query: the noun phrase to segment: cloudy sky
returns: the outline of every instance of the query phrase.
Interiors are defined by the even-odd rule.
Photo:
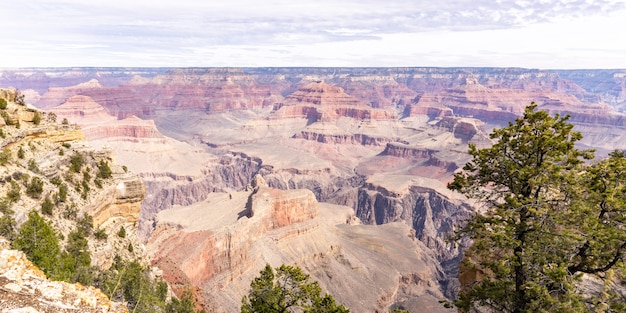
[[[111,0],[6,0],[0,6],[0,67],[132,66],[195,67],[227,66],[248,67],[271,66],[441,66],[445,67],[464,66],[518,67],[550,69],[555,68],[626,68],[626,0],[435,0],[431,1],[409,0]]]

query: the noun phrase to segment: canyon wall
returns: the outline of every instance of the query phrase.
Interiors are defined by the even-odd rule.
[[[599,157],[614,149],[626,149],[623,107],[626,70],[582,71],[552,71],[512,68],[200,68],[196,69],[150,69],[121,71],[37,69],[1,71],[0,82],[11,82],[23,89],[27,101],[69,120],[68,128],[79,125],[92,145],[113,149],[115,156],[143,179],[146,190],[138,223],[142,239],[149,242],[174,287],[192,282],[207,305],[236,311],[242,292],[264,263],[297,263],[315,276],[326,289],[350,301],[346,291],[385,285],[384,291],[371,296],[368,306],[350,302],[359,311],[383,310],[403,303],[401,291],[433,289],[434,301],[454,297],[458,287],[457,272],[461,252],[445,243],[449,233],[474,211],[467,201],[444,188],[454,173],[468,161],[467,145],[490,146],[489,131],[518,117],[531,101],[553,114],[567,114],[584,137],[581,147],[597,148]],[[305,221],[292,222],[285,211],[286,225],[246,236],[234,230],[255,219],[244,203],[235,205],[237,218],[218,220],[224,224],[201,227],[167,215],[191,209],[200,220],[224,210],[211,203],[232,194],[232,200],[249,199],[255,174],[264,178],[269,188],[290,191],[307,188],[319,203],[320,212],[347,207],[353,215],[340,218],[342,226],[314,226],[333,234],[331,249],[298,237],[295,224],[304,224],[301,234],[318,234],[311,225],[327,225],[317,216]],[[344,268],[360,262],[347,256],[346,248],[356,255],[382,243],[368,236],[374,233],[398,234],[410,231],[413,242],[397,241],[406,249],[412,249],[429,270],[426,275],[407,268],[392,283],[372,278],[380,275],[373,263],[362,268],[369,281]],[[183,243],[190,254],[200,253],[194,261],[206,261],[207,267],[194,268],[172,248]],[[239,249],[223,250],[234,243],[228,234],[240,236]],[[391,260],[397,253],[387,249],[376,257]],[[309,252],[295,256],[292,245]],[[226,298],[213,298],[215,292],[225,292]],[[343,281],[332,279],[342,272]]]

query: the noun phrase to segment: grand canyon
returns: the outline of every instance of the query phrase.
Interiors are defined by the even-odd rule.
[[[568,114],[577,131],[582,132],[581,148],[594,148],[599,159],[615,149],[626,148],[626,70],[542,70],[515,68],[29,68],[0,70],[0,88],[18,88],[29,105],[54,114],[80,130],[91,147],[113,152],[117,163],[125,166],[142,181],[146,191],[137,218],[126,223],[136,223],[137,238],[145,247],[145,256],[178,296],[191,285],[198,306],[209,312],[237,312],[252,280],[265,265],[297,265],[352,312],[385,312],[396,307],[415,312],[456,312],[441,303],[455,298],[460,286],[459,265],[463,257],[463,246],[448,241],[455,228],[480,207],[445,186],[469,159],[468,144],[486,147],[492,144],[488,133],[520,116],[532,101],[552,114]],[[95,216],[104,222],[109,216]]]

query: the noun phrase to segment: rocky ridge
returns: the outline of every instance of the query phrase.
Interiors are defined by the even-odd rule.
[[[57,123],[55,114],[39,111],[26,104],[17,104],[17,90],[0,89],[0,97],[8,101],[7,109],[3,109],[2,138],[0,148],[7,158],[0,168],[0,179],[2,183],[3,208],[0,217],[14,219],[15,224],[8,229],[4,225],[3,234],[10,237],[10,232],[15,231],[24,223],[32,210],[40,211],[45,220],[53,227],[60,238],[68,238],[81,222],[109,239],[103,240],[92,237],[86,242],[91,253],[91,265],[106,269],[112,265],[115,256],[147,262],[145,258],[145,249],[137,236],[136,225],[139,218],[140,206],[145,194],[145,188],[138,176],[115,164],[113,151],[109,149],[96,150],[86,144],[80,128],[74,125]],[[29,262],[23,262],[24,256],[18,252],[7,250],[8,242],[3,248],[2,267],[12,281],[10,287],[2,290],[3,294],[17,302],[6,301],[7,308],[11,305],[32,304],[34,309],[44,312],[58,311],[67,312],[78,310],[86,312],[116,312],[126,310],[123,305],[109,302],[104,294],[94,289],[75,284],[47,281],[41,272],[32,268]],[[109,177],[98,177],[99,165],[103,162],[108,163]],[[51,202],[52,207],[48,213],[44,211],[42,203],[44,198]],[[121,227],[126,229],[129,235],[122,237],[115,235]],[[24,271],[24,277],[10,277],[14,271]],[[70,169],[75,163],[80,164],[80,174]],[[130,245],[137,247],[132,251],[126,248]],[[17,194],[8,196],[17,187]],[[60,242],[62,248],[66,244],[64,240]]]

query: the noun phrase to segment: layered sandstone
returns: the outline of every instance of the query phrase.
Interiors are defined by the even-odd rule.
[[[396,112],[392,110],[374,109],[345,93],[342,88],[334,86],[321,82],[313,82],[302,87],[285,98],[284,103],[279,104],[275,113],[275,118],[303,117],[312,122],[335,120],[340,117],[348,117],[360,120],[392,120],[397,118]]]

